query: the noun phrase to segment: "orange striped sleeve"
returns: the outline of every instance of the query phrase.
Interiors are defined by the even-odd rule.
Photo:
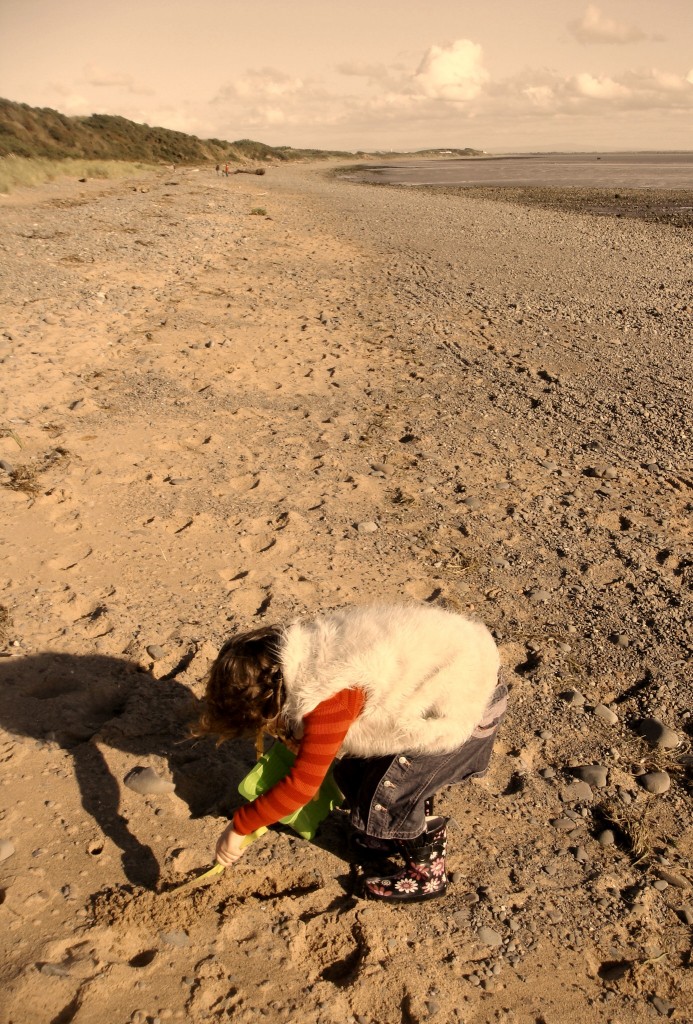
[[[233,821],[234,830],[241,835],[247,835],[262,826],[268,826],[293,813],[308,803],[317,793],[351,725],[361,712],[365,699],[365,693],[359,689],[342,690],[331,698],[322,702],[303,719],[304,735],[293,766],[288,775],[268,791],[236,811]]]

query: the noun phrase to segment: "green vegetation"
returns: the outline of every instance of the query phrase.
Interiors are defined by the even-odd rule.
[[[267,212],[265,208],[261,207],[253,207],[250,212],[251,215],[260,216],[267,216]]]
[[[67,177],[74,179],[86,178],[109,179],[135,176],[153,172],[151,165],[112,160],[97,161],[93,160],[30,158],[11,155],[0,159],[0,193],[8,193],[17,188],[36,186],[45,182]]]
[[[86,117],[69,117],[49,108],[35,108],[0,98],[0,159],[12,156],[29,158],[105,160],[119,160],[152,164],[249,163],[256,162],[301,160],[354,155],[327,151],[294,149],[290,147],[273,147],[247,139],[231,142],[215,139],[201,140],[193,135],[133,122],[119,116],[96,114]]]

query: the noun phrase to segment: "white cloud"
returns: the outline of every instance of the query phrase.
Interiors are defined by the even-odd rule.
[[[443,47],[432,45],[424,56],[414,78],[414,85],[423,95],[432,99],[445,100],[456,102],[472,100],[478,96],[489,79],[489,75],[483,65],[483,55],[481,46],[467,39],[461,39]]]
[[[568,26],[569,30],[580,43],[587,44],[595,43],[618,44],[625,44],[644,40],[648,37],[641,29],[635,26],[606,17],[595,5],[590,4],[587,8],[581,19],[570,22]]]
[[[84,67],[84,82],[88,85],[100,88],[118,88],[135,95],[154,95],[154,90],[136,81],[131,75],[106,70],[96,65],[90,64]]]
[[[574,79],[576,91],[579,95],[595,99],[622,99],[631,95],[630,89],[606,76],[596,77],[588,73],[579,73]]]
[[[577,68],[570,74],[548,69],[529,69],[514,77],[492,79],[485,66],[482,47],[464,38],[445,45],[430,45],[417,65],[349,63],[339,65],[343,86],[329,87],[323,80],[298,78],[269,67],[247,71],[227,83],[200,115],[205,124],[214,123],[214,135],[232,139],[248,135],[278,144],[301,145],[307,137],[320,146],[320,139],[356,138],[384,144],[388,138],[439,136],[439,144],[474,144],[468,133],[472,121],[478,134],[485,130],[478,126],[509,125],[513,132],[522,130],[518,125],[532,125],[546,136],[550,123],[609,123],[610,118],[626,119],[633,112],[653,118],[671,116],[677,124],[693,113],[693,68],[686,78],[683,74],[656,68],[622,71]],[[485,140],[479,136],[475,144],[484,146]]]

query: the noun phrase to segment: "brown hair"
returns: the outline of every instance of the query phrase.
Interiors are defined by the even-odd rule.
[[[275,626],[266,626],[230,638],[221,649],[209,672],[205,696],[205,709],[192,730],[193,735],[218,734],[220,742],[231,737],[256,736],[263,729],[281,738],[287,736],[286,725],[280,720],[284,696],[284,688],[279,659],[280,629]]]

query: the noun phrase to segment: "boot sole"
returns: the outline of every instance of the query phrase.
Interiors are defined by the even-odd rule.
[[[429,893],[425,893],[408,896],[404,894],[400,896],[381,896],[365,890],[364,894],[364,898],[369,901],[375,901],[388,904],[395,904],[400,905],[418,903],[441,897],[447,893],[447,884],[439,889]]]

